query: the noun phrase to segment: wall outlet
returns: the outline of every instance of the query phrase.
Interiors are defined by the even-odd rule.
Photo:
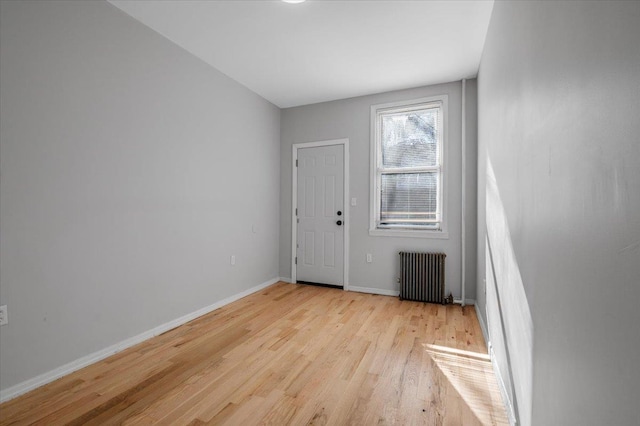
[[[367,253],[366,256],[366,262],[368,263],[372,263],[372,255],[371,253]]]
[[[8,323],[8,316],[7,305],[4,305],[0,306],[0,326],[9,324]]]
[[[230,258],[230,263],[231,265],[235,265],[236,263],[236,256],[234,255],[233,254]]]

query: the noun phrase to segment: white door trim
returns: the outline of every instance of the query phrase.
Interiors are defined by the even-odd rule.
[[[297,201],[297,171],[296,162],[298,158],[298,149],[327,146],[336,145],[343,145],[344,153],[344,177],[343,181],[344,189],[344,234],[343,243],[344,247],[343,276],[343,289],[348,291],[349,253],[350,204],[349,201],[349,138],[330,140],[292,144],[292,198],[291,221],[291,276],[292,282],[296,282],[296,265],[295,261],[297,250],[297,219],[296,215]]]

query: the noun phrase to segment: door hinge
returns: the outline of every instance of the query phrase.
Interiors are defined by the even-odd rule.
[[[298,214],[298,210],[296,207],[295,212],[296,217]]]
[[[298,166],[298,159],[296,159],[296,163],[295,164],[297,168]]]
[[[297,266],[297,257],[295,257],[295,260],[294,262]]]

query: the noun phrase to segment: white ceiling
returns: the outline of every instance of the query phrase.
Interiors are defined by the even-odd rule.
[[[278,0],[226,1],[109,0],[112,4],[281,108],[289,107],[475,77],[478,67],[494,1],[407,1],[401,0],[379,1],[348,1],[312,0],[299,4],[288,4]]]

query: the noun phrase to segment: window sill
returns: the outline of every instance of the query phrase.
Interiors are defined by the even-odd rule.
[[[388,229],[369,229],[369,236],[394,237],[406,237],[415,238],[438,239],[449,239],[449,235],[447,231],[425,230],[410,230]]]

